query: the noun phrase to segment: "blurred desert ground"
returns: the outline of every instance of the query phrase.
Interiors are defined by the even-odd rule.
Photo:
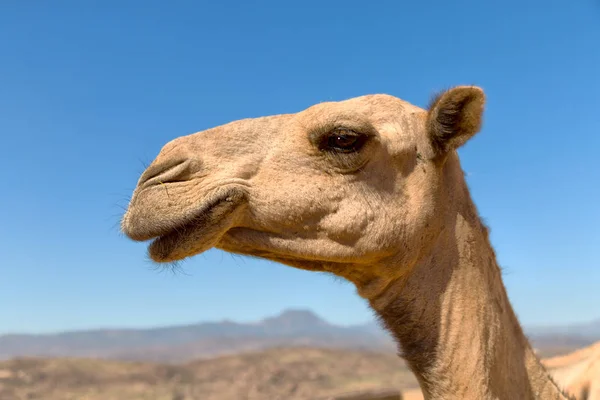
[[[91,359],[55,358],[20,358],[0,363],[0,396],[3,400],[24,399],[73,400],[77,399],[102,400],[152,399],[178,400],[205,399],[209,400],[262,399],[319,400],[334,399],[343,394],[388,389],[400,390],[405,400],[423,399],[415,378],[403,361],[393,355],[368,351],[295,347],[297,348],[279,348],[176,365]],[[544,360],[558,383],[579,399],[595,400],[600,398],[600,342],[593,346],[568,355]]]
[[[0,399],[95,400],[190,400],[195,399],[218,400],[246,399],[251,400],[320,400],[335,399],[344,394],[386,390],[403,392],[403,399],[423,399],[416,380],[403,360],[396,356],[393,343],[387,334],[374,323],[356,326],[336,326],[305,310],[288,310],[279,315],[255,323],[209,322],[193,325],[134,330],[105,330],[65,333],[53,335],[0,335]],[[600,337],[597,322],[585,326],[530,329],[530,338],[558,383],[580,399],[600,400]]]

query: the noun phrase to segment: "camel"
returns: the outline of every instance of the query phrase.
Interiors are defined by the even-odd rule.
[[[151,241],[147,252],[156,263],[172,263],[216,247],[227,252],[263,258],[305,270],[330,273],[351,281],[398,343],[399,350],[416,376],[426,399],[568,399],[541,364],[523,332],[507,296],[496,257],[465,180],[456,150],[481,130],[485,92],[476,86],[456,86],[438,94],[426,110],[391,95],[379,94],[362,96],[342,101],[319,103],[297,113],[245,119],[177,138],[167,143],[140,177],[122,221],[122,231],[134,241]]]

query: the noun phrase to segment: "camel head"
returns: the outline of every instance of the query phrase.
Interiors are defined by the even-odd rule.
[[[479,130],[484,101],[483,91],[475,87],[456,87],[438,95],[427,111],[389,95],[369,95],[338,102],[320,103],[298,113],[241,120],[176,139],[166,144],[156,158],[141,176],[122,221],[122,231],[133,240],[150,241],[149,254],[155,262],[171,262],[195,255],[214,247],[230,252],[260,257],[303,269],[331,272],[356,282],[369,280],[372,275],[391,275],[404,272],[386,270],[386,260],[394,260],[393,264],[410,266],[443,223],[440,218],[452,198],[453,181],[463,176],[447,170],[459,168],[455,150]]]

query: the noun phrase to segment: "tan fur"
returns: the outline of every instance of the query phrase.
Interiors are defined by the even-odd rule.
[[[123,231],[134,240],[156,239],[150,246],[150,255],[156,262],[172,262],[215,247],[231,252],[261,257],[302,269],[330,272],[352,281],[396,339],[419,380],[427,399],[555,399],[566,398],[554,385],[527,342],[506,295],[494,253],[471,198],[455,151],[480,129],[484,100],[483,90],[475,87],[457,87],[438,95],[428,111],[388,95],[364,96],[344,101],[317,104],[299,113],[243,120],[173,140],[167,144],[140,179],[122,223]],[[359,151],[341,154],[326,147],[330,142],[336,144],[338,132],[358,132],[367,141]]]

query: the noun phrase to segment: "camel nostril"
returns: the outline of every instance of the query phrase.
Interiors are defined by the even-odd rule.
[[[138,183],[138,188],[146,187],[158,184],[185,180],[189,176],[191,163],[189,159],[180,160],[171,160],[148,167],[141,176]]]

